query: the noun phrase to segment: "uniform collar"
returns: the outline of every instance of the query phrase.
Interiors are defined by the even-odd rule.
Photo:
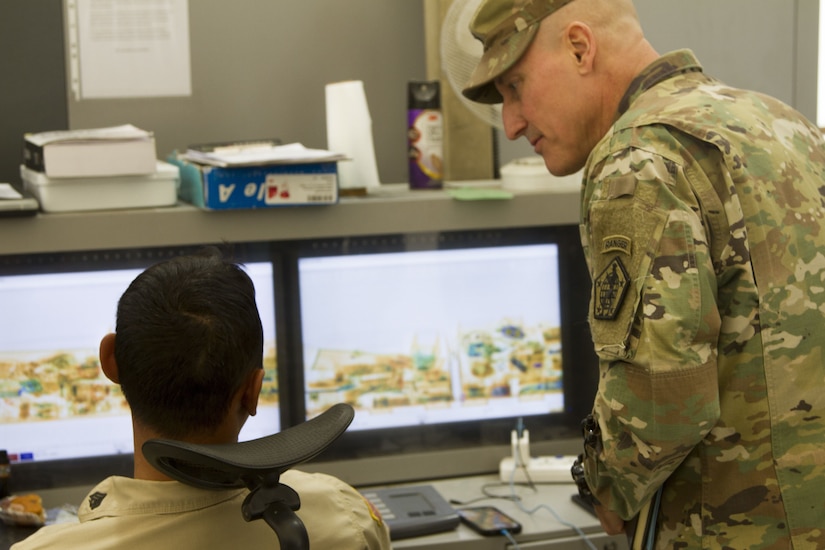
[[[175,481],[158,481],[138,480],[126,477],[112,476],[99,483],[87,496],[79,508],[78,515],[81,522],[103,517],[135,515],[139,514],[180,513],[209,507],[236,497],[247,489],[236,489],[215,491],[191,487]]]
[[[659,58],[648,66],[634,78],[619,104],[617,115],[617,119],[625,113],[638,96],[663,81],[675,76],[689,72],[702,72],[703,68],[691,50],[684,49],[671,52]]]

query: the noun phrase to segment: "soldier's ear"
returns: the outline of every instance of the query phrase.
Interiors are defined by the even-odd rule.
[[[99,357],[102,371],[106,377],[114,383],[119,384],[119,376],[118,369],[114,354],[116,334],[112,333],[108,333],[101,341],[99,351]]]
[[[265,372],[262,367],[251,372],[242,388],[242,398],[241,396],[242,405],[249,416],[255,416],[257,411],[257,407]]]
[[[596,43],[592,29],[585,23],[578,21],[573,21],[567,25],[564,31],[563,40],[564,45],[569,54],[576,64],[577,70],[581,74],[586,74],[592,71],[596,48]]]

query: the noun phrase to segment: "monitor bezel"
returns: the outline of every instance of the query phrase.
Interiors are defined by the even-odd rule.
[[[272,278],[274,300],[281,291],[278,286],[273,260],[271,242],[228,243],[224,242],[192,245],[54,252],[0,256],[0,276],[9,276],[35,274],[72,273],[127,269],[144,269],[158,262],[178,256],[196,253],[207,247],[216,247],[228,258],[239,263],[267,262],[273,264]],[[48,460],[14,462],[11,466],[13,474],[10,481],[10,490],[15,491],[32,491],[77,486],[91,486],[112,475],[131,477],[133,472],[134,455],[130,452],[116,454]],[[284,426],[285,408],[283,399],[279,399],[279,411],[282,426],[273,428],[273,433]],[[276,324],[275,331],[277,353],[279,328]],[[279,390],[282,386],[280,367],[278,371]]]
[[[561,304],[564,411],[521,418],[523,427],[530,430],[532,440],[545,440],[578,437],[580,421],[590,410],[597,381],[596,359],[590,336],[587,315],[590,293],[590,277],[584,260],[577,225],[391,234],[309,239],[282,243],[276,250],[276,266],[289,294],[277,301],[276,325],[291,328],[278,343],[284,347],[278,351],[285,377],[285,391],[298,398],[289,400],[290,426],[306,420],[298,263],[301,258],[355,254],[376,254],[421,250],[554,243],[558,246],[560,294]],[[325,452],[319,460],[329,462],[390,456],[403,453],[432,453],[507,444],[519,418],[515,416],[492,420],[457,422],[388,429],[348,431]]]

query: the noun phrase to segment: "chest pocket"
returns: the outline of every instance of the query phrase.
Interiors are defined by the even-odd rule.
[[[590,208],[589,239],[590,259],[593,281],[590,317],[592,334],[596,351],[602,357],[628,359],[633,357],[636,346],[632,328],[641,300],[645,280],[650,274],[653,257],[658,249],[667,220],[667,213],[629,196],[616,198],[594,202]]]

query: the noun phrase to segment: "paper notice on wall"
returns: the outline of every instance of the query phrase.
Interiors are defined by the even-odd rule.
[[[188,0],[66,0],[68,31],[70,83],[75,100],[109,98],[181,96],[191,96],[191,77],[188,8]]]

